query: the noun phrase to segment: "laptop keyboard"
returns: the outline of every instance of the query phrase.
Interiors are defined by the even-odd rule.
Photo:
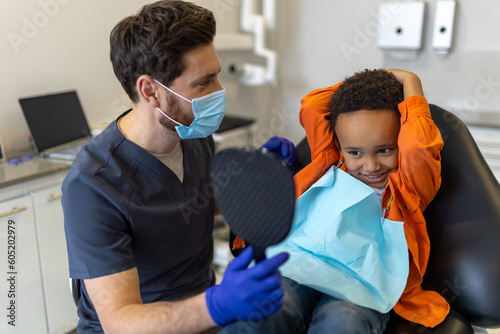
[[[77,156],[76,155],[86,143],[82,143],[72,146],[63,148],[54,152],[54,153],[67,154],[71,154],[75,156]]]
[[[56,159],[73,160],[81,149],[87,142],[82,142],[84,143],[79,143],[74,145],[62,148],[52,152],[46,154],[47,157]]]

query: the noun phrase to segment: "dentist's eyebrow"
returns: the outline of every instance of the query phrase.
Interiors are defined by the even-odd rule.
[[[221,71],[221,66],[218,71],[215,73],[211,73],[204,75],[199,78],[195,79],[191,84],[193,86],[195,86],[200,83],[208,79],[210,79],[217,76]]]

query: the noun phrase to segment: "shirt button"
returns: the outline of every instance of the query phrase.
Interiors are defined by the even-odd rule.
[[[405,205],[405,208],[408,210],[410,210],[410,206],[408,205],[409,204]]]

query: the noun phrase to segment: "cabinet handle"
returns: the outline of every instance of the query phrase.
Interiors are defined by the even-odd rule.
[[[48,196],[47,201],[51,202],[52,201],[59,199],[62,197],[62,193],[58,193],[60,194],[50,195]]]
[[[28,209],[27,206],[21,206],[23,207],[13,208],[12,210],[1,213],[0,214],[0,218],[1,218],[18,213],[24,211],[26,211]]]

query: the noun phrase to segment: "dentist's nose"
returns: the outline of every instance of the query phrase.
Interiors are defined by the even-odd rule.
[[[223,87],[220,82],[218,78],[218,76],[215,80],[215,83],[216,91],[218,91],[223,89]]]

